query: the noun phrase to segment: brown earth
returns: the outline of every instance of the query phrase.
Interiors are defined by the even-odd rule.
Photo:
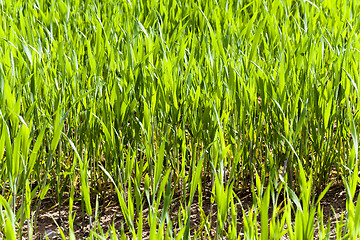
[[[66,202],[60,207],[53,203],[51,199],[43,199],[37,220],[37,228],[35,232],[35,239],[41,239],[45,231],[52,230],[59,234],[58,225],[62,230],[67,238],[69,231],[68,215],[69,209],[68,202]],[[197,196],[195,196],[191,209],[190,226],[192,236],[198,234],[205,237],[207,231],[214,237],[216,230],[216,203],[212,206],[210,197],[211,193],[209,186],[205,188],[202,205],[203,213],[202,215],[197,200]],[[97,212],[97,219],[92,218],[93,226],[99,224],[104,231],[108,231],[113,224],[119,236],[122,227],[124,227],[125,233],[128,233],[119,205],[115,196],[106,199],[105,201],[99,203],[99,208]],[[344,187],[340,185],[334,185],[328,191],[320,203],[323,208],[325,221],[329,220],[333,224],[340,218],[341,213],[345,213],[346,207],[346,193]],[[90,220],[85,213],[85,207],[81,205],[81,201],[75,201],[73,208],[73,215],[75,212],[74,231],[76,239],[82,239],[84,235],[91,229]],[[237,194],[246,213],[253,203],[252,197],[250,191],[237,192]],[[175,201],[170,207],[171,216],[170,217],[173,221],[174,235],[179,227],[176,220],[178,218],[180,205]],[[148,239],[150,230],[146,219],[144,219],[143,232],[143,239]],[[201,219],[205,217],[211,218],[210,229],[200,225]],[[242,231],[242,214],[241,207],[238,205],[238,215],[239,219],[238,232]],[[149,209],[144,207],[143,215],[147,217]],[[26,226],[23,231],[25,231],[23,239],[27,239]],[[357,189],[355,200],[359,192]],[[287,239],[286,234],[282,239]],[[180,199],[175,196],[174,199]],[[268,212],[271,213],[271,207]]]

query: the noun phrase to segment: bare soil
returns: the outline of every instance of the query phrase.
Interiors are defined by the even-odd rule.
[[[119,233],[123,227],[126,234],[128,231],[116,197],[112,196],[103,201],[99,201],[99,207],[97,213],[97,217],[90,218],[86,216],[84,206],[81,205],[81,201],[74,202],[73,211],[75,215],[74,228],[76,239],[83,239],[90,229],[96,227],[98,223],[106,233],[113,224],[119,236]],[[44,233],[48,230],[53,230],[59,234],[58,226],[67,238],[69,234],[69,224],[68,220],[69,208],[68,202],[66,202],[60,207],[54,203],[51,199],[43,199],[37,220],[37,228],[35,232],[35,239],[42,239]],[[211,191],[209,186],[205,186],[202,207],[199,207],[198,199],[196,195],[191,206],[191,213],[190,222],[191,236],[197,234],[205,237],[206,231],[215,237],[216,227],[216,214],[217,210],[216,205],[211,203]],[[321,205],[323,209],[324,219],[326,225],[328,218],[333,225],[340,217],[342,213],[346,214],[346,193],[343,185],[334,185],[328,191],[321,201]],[[174,235],[180,227],[177,224],[177,219],[181,213],[181,207],[179,203],[181,197],[174,196],[175,202],[172,203],[169,210],[171,213],[170,217],[173,222]],[[237,195],[241,201],[241,204],[246,213],[251,208],[253,201],[251,193],[247,191],[238,192]],[[149,211],[148,207],[144,206],[143,215],[143,239],[149,239],[150,229],[146,217]],[[242,209],[240,205],[238,206],[238,231],[242,231]],[[207,218],[210,222],[210,229],[200,225],[202,218]],[[23,239],[27,239],[26,226],[24,230],[25,233]],[[359,192],[359,188],[356,193],[355,200]],[[286,234],[282,239],[287,239]],[[269,213],[272,211],[270,206]]]

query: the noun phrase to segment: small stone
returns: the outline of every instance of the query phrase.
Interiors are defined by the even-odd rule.
[[[49,239],[59,239],[58,235],[57,234],[57,233],[52,230],[46,230],[44,234],[43,235],[42,239],[44,240],[48,238]]]

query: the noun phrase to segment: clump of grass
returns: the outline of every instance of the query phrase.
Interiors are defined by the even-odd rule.
[[[42,199],[49,197],[59,203],[58,210],[68,199],[70,205],[69,220],[70,238],[74,240],[72,205],[77,199],[81,200],[92,225],[91,238],[141,238],[148,225],[150,238],[188,239],[192,237],[216,238],[279,239],[286,234],[292,239],[313,238],[316,225],[321,239],[328,239],[334,226],[324,225],[320,203],[310,197],[314,192],[324,196],[332,181],[343,182],[347,189],[348,197],[344,233],[340,223],[336,223],[337,238],[357,238],[359,234],[357,225],[358,211],[353,199],[357,185],[358,153],[358,127],[359,39],[358,35],[359,23],[357,14],[360,4],[355,1],[293,1],[171,1],[89,1],[67,0],[52,1],[36,0],[0,0],[0,146],[0,230],[7,239],[22,238],[24,225],[28,224],[28,238],[33,238]],[[96,198],[104,199],[115,194],[125,220],[123,230],[111,226],[107,232],[97,226],[99,222],[94,202]],[[251,189],[254,204],[248,213],[235,193]],[[199,227],[192,227],[191,217],[196,198],[202,216]],[[211,211],[204,211],[202,203],[211,191]],[[174,218],[173,206],[179,207],[178,214]],[[216,214],[216,223],[212,222],[212,215]],[[272,204],[272,215],[267,211]],[[280,192],[285,200],[279,201]]]

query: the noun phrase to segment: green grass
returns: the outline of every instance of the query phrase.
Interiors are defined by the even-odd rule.
[[[29,225],[27,236],[33,236],[42,200],[46,197],[62,205],[69,204],[70,239],[74,239],[72,207],[75,201],[82,201],[85,213],[97,224],[95,200],[116,195],[124,218],[124,229],[109,228],[110,237],[141,239],[144,224],[150,226],[150,239],[226,238],[231,239],[278,239],[285,234],[291,239],[312,239],[317,227],[320,239],[329,239],[334,228],[337,239],[355,239],[359,237],[360,204],[356,205],[354,197],[358,181],[358,111],[360,2],[348,0],[203,1],[61,0],[0,0],[0,238],[17,239],[22,238],[24,225]],[[321,199],[333,181],[343,183],[347,190],[347,213],[342,222],[327,225],[319,200],[312,197],[316,192]],[[211,199],[216,213],[215,236],[211,235],[211,216],[203,216],[199,227],[189,228],[194,201],[205,215],[202,203],[206,194],[205,187],[210,181],[212,190]],[[237,193],[251,189],[254,204],[249,212],[243,209]],[[106,233],[95,227],[90,233],[90,239],[102,239]],[[169,206],[179,206],[179,214],[175,219]],[[268,206],[275,207],[269,216]],[[143,216],[145,207],[150,210]]]

